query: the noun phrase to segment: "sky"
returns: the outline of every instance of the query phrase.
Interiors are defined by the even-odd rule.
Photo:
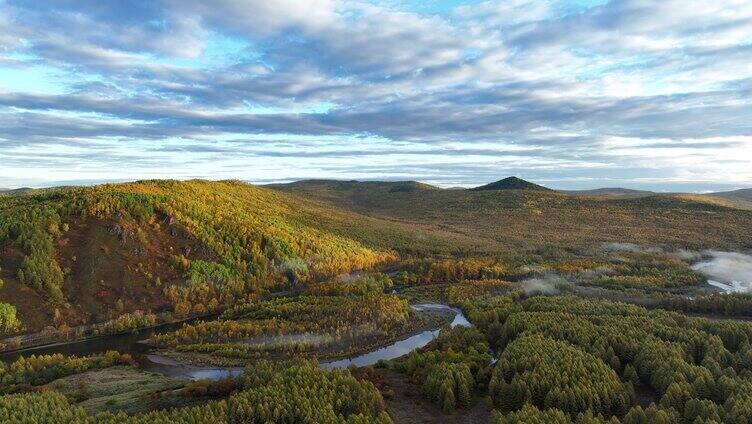
[[[259,184],[313,178],[376,180],[417,180],[441,186],[473,186],[515,175],[553,188],[576,189],[616,186],[663,191],[710,191],[752,187],[752,0],[510,0],[506,1],[416,0],[278,0],[28,1],[0,0],[0,187],[43,186],[157,178],[241,179]]]

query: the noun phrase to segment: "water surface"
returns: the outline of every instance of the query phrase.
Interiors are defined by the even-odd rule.
[[[323,368],[329,369],[340,368],[345,368],[353,365],[357,367],[372,365],[381,360],[389,360],[397,358],[407,354],[414,350],[424,347],[438,336],[440,329],[425,331],[402,340],[397,341],[389,345],[367,353],[351,358],[347,358],[334,361],[325,361],[320,364]],[[435,304],[427,303],[412,305],[413,309],[419,312],[433,310],[445,310],[453,312],[455,315],[450,327],[460,326],[467,327],[472,326],[460,309],[441,304]]]
[[[77,342],[51,345],[14,352],[0,354],[0,361],[11,362],[21,356],[40,355],[57,353],[80,356],[102,353],[108,350],[114,350],[132,355],[140,369],[174,378],[195,380],[202,379],[216,380],[241,375],[243,367],[198,366],[179,362],[165,356],[149,353],[148,347],[138,342],[145,339],[158,332],[172,331],[181,327],[183,323],[164,325],[131,333],[104,337]],[[439,329],[424,331],[391,344],[354,357],[331,361],[324,361],[319,364],[326,369],[345,368],[351,365],[358,367],[372,365],[381,360],[391,360],[407,354],[416,349],[422,348],[438,336]],[[472,326],[460,309],[441,304],[427,303],[412,305],[413,309],[420,312],[433,311],[448,311],[454,314],[454,318],[450,325],[467,327]]]

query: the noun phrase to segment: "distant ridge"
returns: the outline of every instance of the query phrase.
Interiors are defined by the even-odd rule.
[[[25,187],[13,189],[6,189],[4,188],[0,189],[0,196],[19,196],[36,194],[49,192],[66,188],[69,186],[57,186],[59,187],[39,188],[35,188]]]
[[[278,187],[325,187],[335,189],[349,189],[356,190],[360,189],[375,190],[384,190],[390,192],[403,192],[428,191],[441,190],[437,187],[416,181],[374,181],[342,180],[320,179],[308,179],[282,184],[269,184],[266,186],[271,188]]]
[[[597,196],[610,197],[633,198],[645,197],[657,194],[651,191],[630,189],[615,187],[608,187],[606,188],[601,188],[586,190],[561,190],[562,193],[574,196]]]
[[[741,189],[730,191],[710,193],[705,194],[704,196],[729,202],[735,207],[752,210],[752,188],[745,189]]]
[[[742,189],[731,191],[710,193],[708,194],[715,197],[720,197],[728,199],[740,199],[750,201],[752,201],[752,187],[747,189]]]
[[[550,189],[513,176],[511,176],[495,182],[470,189],[474,191],[493,190],[525,190],[548,191],[554,191]]]
[[[438,188],[428,184],[422,183],[415,181],[401,181],[397,182],[394,182],[392,186],[389,191],[392,192],[409,192],[425,190],[437,190]]]
[[[33,192],[35,189],[30,188],[26,187],[22,187],[22,188],[13,189],[5,188],[0,188],[0,195],[7,196],[14,196],[21,195]]]

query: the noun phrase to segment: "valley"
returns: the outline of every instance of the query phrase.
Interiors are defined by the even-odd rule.
[[[236,181],[150,181],[12,193],[0,196],[0,420],[32,415],[48,422],[350,422],[639,423],[749,422],[752,418],[752,296],[751,292],[752,210],[719,196],[619,192],[561,193],[514,177],[471,189],[443,189],[413,182],[303,181],[284,185],[256,186]]]

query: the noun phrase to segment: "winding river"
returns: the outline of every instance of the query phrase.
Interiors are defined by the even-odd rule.
[[[136,360],[140,369],[174,378],[195,380],[202,379],[210,379],[214,380],[239,375],[244,368],[237,367],[199,366],[182,363],[163,356],[150,353],[148,347],[138,342],[147,338],[156,333],[174,330],[181,327],[183,323],[169,324],[131,333],[105,337],[77,342],[52,345],[0,354],[0,361],[11,362],[22,356],[50,354],[58,353],[78,356],[89,355],[114,350],[131,354]],[[394,359],[425,346],[439,335],[439,328],[424,331],[375,350],[350,358],[320,362],[321,367],[328,369],[345,368],[351,365],[360,367],[374,364],[380,360]],[[413,309],[418,312],[437,311],[449,311],[454,313],[454,318],[450,325],[468,327],[472,325],[459,309],[444,304],[427,303],[411,305]]]
[[[320,363],[321,367],[328,369],[345,368],[351,365],[358,367],[372,365],[381,360],[388,360],[397,358],[406,354],[416,349],[423,347],[438,336],[439,329],[427,330],[402,340],[397,341],[389,345],[358,356],[332,361],[324,361]],[[460,309],[441,304],[416,304],[411,307],[418,312],[433,310],[447,310],[456,313],[450,327],[461,326],[472,326]]]

